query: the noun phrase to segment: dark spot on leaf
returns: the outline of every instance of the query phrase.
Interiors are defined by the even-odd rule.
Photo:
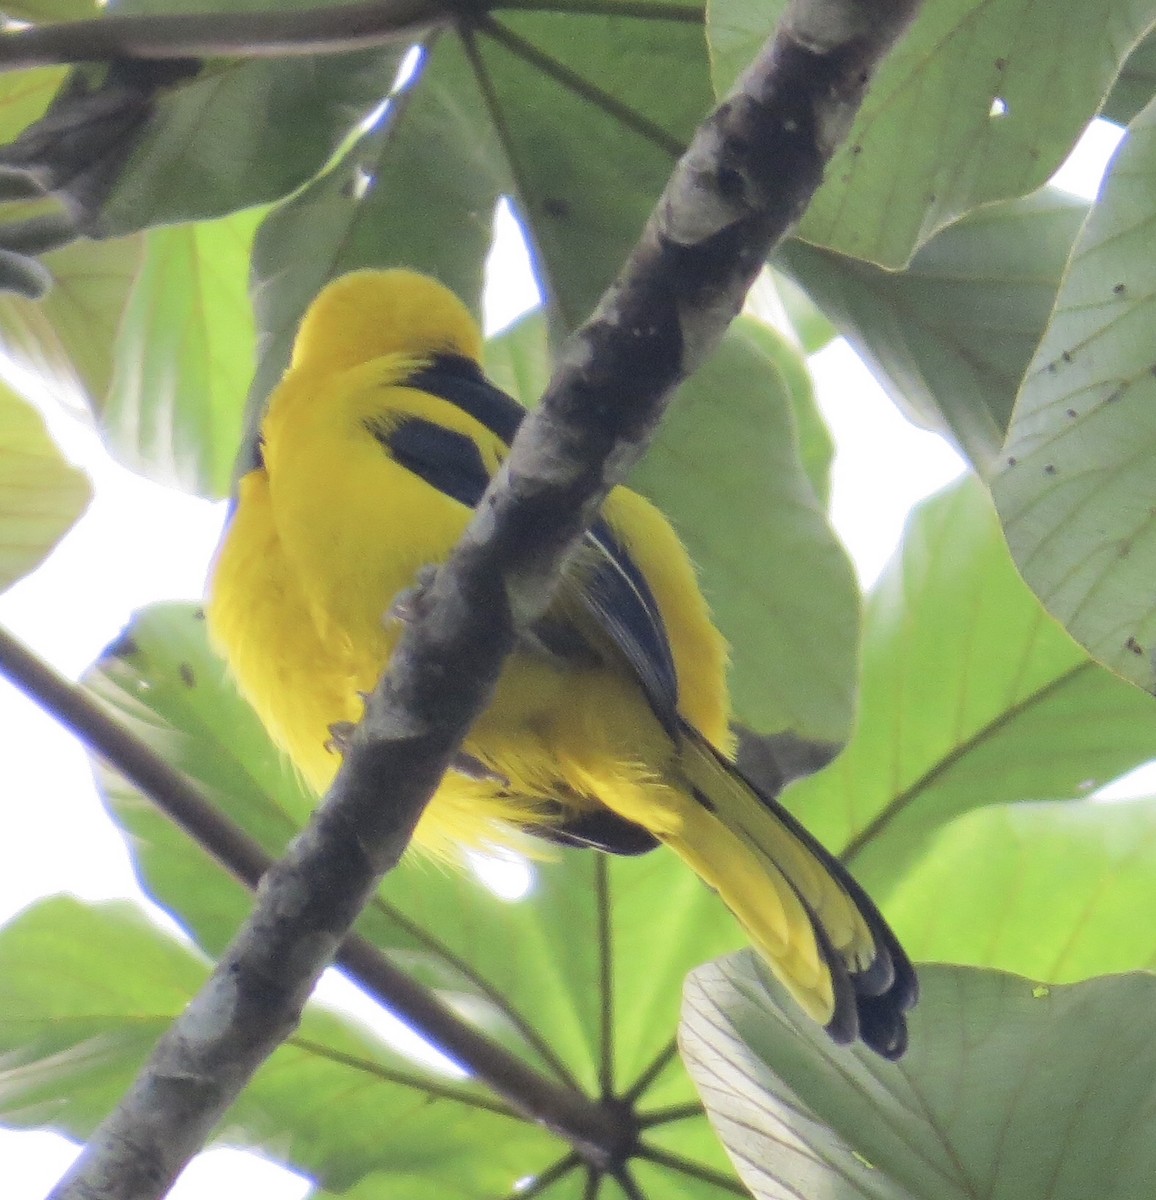
[[[178,670],[182,683],[189,688],[194,688],[196,681],[194,671],[190,664],[182,661],[179,665]]]
[[[139,646],[131,635],[124,632],[107,647],[104,657],[115,658],[129,658],[139,653]]]
[[[1070,351],[1064,350],[1061,355],[1062,360],[1066,363],[1070,363],[1074,360]]]
[[[1117,295],[1123,295],[1126,291],[1126,285],[1122,282],[1117,282],[1113,288],[1113,293]]]
[[[994,65],[997,70],[1002,71],[1006,68],[1007,62],[1006,58],[999,57],[994,60]]]
[[[198,606],[193,612],[193,616],[195,620],[204,621],[205,619],[205,611],[203,607]]]
[[[857,143],[850,146],[850,153],[853,155],[857,155],[861,154],[863,148],[861,144]]]
[[[1137,656],[1142,656],[1144,652],[1143,648],[1134,636],[1129,636],[1124,644],[1126,649]]]
[[[571,208],[569,202],[562,198],[546,197],[543,202],[543,208],[546,215],[559,219],[564,219],[570,215]]]
[[[1017,465],[1018,461],[1014,456],[1009,456],[1007,460],[1007,464],[1009,467],[1013,467]]]
[[[1066,414],[1069,418],[1074,419],[1078,418],[1078,412],[1074,409],[1070,408],[1066,410]]]
[[[1044,468],[1044,473],[1050,475],[1054,475],[1057,473],[1057,469],[1054,464],[1046,464]]]

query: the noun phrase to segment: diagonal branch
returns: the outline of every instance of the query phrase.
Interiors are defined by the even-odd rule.
[[[369,699],[332,788],[312,822],[261,882],[254,911],[197,997],[161,1041],[118,1108],[102,1124],[52,1197],[56,1200],[147,1200],[162,1195],[263,1060],[294,1029],[307,996],[384,873],[397,862],[456,748],[488,700],[517,633],[547,607],[560,567],[605,498],[641,454],[675,387],[717,344],[770,250],[800,216],[859,103],[875,66],[915,13],[920,0],[793,0],[778,31],[730,96],[701,127],[678,165],[626,266],[590,319],[566,345],[542,404],[524,423],[508,457],[453,556],[422,593],[384,679]],[[587,1161],[622,1178],[635,1131],[625,1127],[623,1144],[608,1157],[592,1150]]]
[[[576,1147],[617,1144],[617,1121],[575,1089],[542,1076],[501,1045],[464,1022],[433,993],[400,970],[373,944],[353,932],[344,939],[335,961],[362,988],[503,1099],[520,1117],[545,1125]],[[148,745],[115,720],[85,689],[64,678],[0,628],[0,672],[72,732],[89,749],[132,783],[248,888],[255,889],[274,860],[248,834],[211,804],[185,775],[165,761]]]
[[[124,15],[113,15],[87,20],[30,26],[0,31],[0,71],[42,66],[124,59],[160,59],[222,57],[263,58],[342,52],[412,40],[430,27],[451,22],[455,7],[444,0],[368,0],[364,2],[300,10]]]

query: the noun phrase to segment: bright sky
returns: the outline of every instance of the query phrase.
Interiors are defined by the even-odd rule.
[[[69,420],[56,419],[52,427],[69,455],[92,474],[96,495],[90,509],[41,569],[0,596],[0,622],[49,662],[75,678],[128,623],[132,611],[157,599],[199,598],[225,509],[151,484],[113,464],[92,432]],[[69,735],[0,679],[0,728],[29,770],[17,775],[4,807],[5,838],[0,841],[0,922],[42,896],[67,891],[88,899],[140,896],[124,845],[96,798],[86,755]],[[939,436],[917,429],[902,418],[845,343],[838,342],[812,360],[821,407],[834,432],[838,448],[832,479],[832,520],[851,551],[865,586],[874,580],[897,544],[910,506],[962,472],[963,462]],[[170,1193],[173,1200],[297,1200],[309,1191],[306,1181],[250,1155],[220,1149],[200,1156]],[[40,1200],[72,1159],[76,1147],[55,1134],[0,1131],[0,1175],[7,1200]],[[487,326],[498,329],[525,308],[533,292],[524,255],[506,225],[500,225],[502,290],[488,294]],[[1112,126],[1096,123],[1056,182],[1082,195],[1092,195],[1119,134]]]

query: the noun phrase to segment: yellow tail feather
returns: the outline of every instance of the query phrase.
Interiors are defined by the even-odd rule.
[[[760,794],[735,768],[691,728],[684,725],[672,784],[694,799],[683,816],[683,830],[666,841],[718,893],[746,930],[771,970],[809,1015],[824,1025],[837,1041],[850,1041],[859,1036],[885,1056],[898,1057],[905,1044],[904,1012],[916,998],[915,972],[877,910],[846,869],[773,800]]]

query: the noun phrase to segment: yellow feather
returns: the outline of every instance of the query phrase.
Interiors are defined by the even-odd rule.
[[[526,826],[544,828],[608,809],[672,847],[731,908],[771,967],[807,1012],[843,1040],[861,1032],[883,1054],[902,1052],[903,1011],[915,998],[910,966],[877,914],[839,865],[731,766],[725,643],[713,624],[689,558],[667,520],[643,498],[619,486],[605,503],[604,518],[650,588],[671,648],[677,678],[679,731],[657,718],[638,679],[608,632],[563,597],[549,616],[589,650],[571,659],[526,646],[507,660],[495,696],[463,746],[494,778],[448,773],[414,834],[417,845],[445,857],[464,847],[518,844]],[[360,692],[371,691],[392,653],[398,630],[385,613],[422,567],[445,560],[471,517],[470,509],[397,460],[390,439],[404,421],[458,435],[490,475],[509,449],[495,432],[451,400],[407,383],[437,355],[480,356],[481,336],[467,309],[439,283],[414,273],[362,271],[329,284],[308,310],[296,340],[291,367],[271,397],[263,428],[263,463],[246,475],[213,571],[207,612],[211,630],[243,691],[277,741],[320,794],[338,768],[329,727],[361,716]]]

